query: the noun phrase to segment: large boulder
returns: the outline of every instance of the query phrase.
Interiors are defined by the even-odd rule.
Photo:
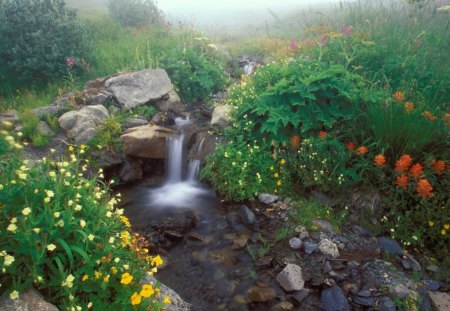
[[[142,126],[131,128],[125,131],[121,138],[124,150],[127,155],[141,158],[164,159],[166,155],[166,138],[173,136],[173,131],[170,129],[155,125],[145,125]]]
[[[105,82],[105,86],[108,92],[112,93],[118,104],[125,109],[130,109],[139,105],[145,104],[162,98],[173,90],[173,86],[165,70],[161,69],[147,69],[141,71],[129,73],[121,74],[115,77],[110,78]]]
[[[178,94],[173,90],[171,90],[164,97],[156,101],[153,105],[161,111],[164,112],[173,112],[177,114],[180,114],[186,108],[184,104],[182,102]]]
[[[4,295],[0,297],[0,310],[5,311],[58,311],[57,307],[45,301],[42,296],[39,292],[32,288],[27,291],[19,295],[18,299],[12,300],[8,295]]]
[[[92,106],[87,106],[77,111],[71,111],[64,114],[58,119],[61,128],[65,130],[68,138],[73,139],[76,144],[82,144],[86,143],[90,140],[96,135],[98,128],[103,122],[106,119],[110,116],[107,110],[104,106],[100,105],[96,105]]]
[[[222,128],[223,128],[227,127],[231,119],[231,113],[234,107],[235,106],[229,105],[222,105],[215,107],[215,108],[213,112],[211,122],[211,126],[216,126]]]

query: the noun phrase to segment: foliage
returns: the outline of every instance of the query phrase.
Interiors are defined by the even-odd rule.
[[[25,110],[20,117],[21,122],[22,122],[24,138],[31,140],[33,146],[38,147],[42,147],[47,145],[51,141],[51,136],[47,136],[42,134],[37,130],[40,120],[38,116],[31,110]]]
[[[33,164],[25,160],[21,160],[18,153],[23,147],[13,134],[3,130],[0,137],[0,146],[7,145],[0,158],[0,224],[5,230],[0,231],[0,259],[2,286],[0,291],[7,294],[13,299],[17,299],[18,293],[32,286],[40,290],[44,295],[46,300],[55,304],[61,309],[132,310],[134,306],[146,308],[151,306],[157,308],[164,306],[158,300],[158,284],[140,284],[145,272],[150,269],[153,273],[162,262],[160,256],[148,256],[144,239],[130,232],[130,225],[122,210],[114,207],[120,199],[120,194],[110,198],[108,186],[103,180],[102,170],[96,177],[90,178],[83,177],[89,162],[83,158],[86,147],[82,146],[76,150],[70,145],[67,159],[54,160],[45,158]]]
[[[293,134],[300,134],[310,136],[322,130],[327,130],[332,128],[339,128],[358,114],[358,105],[360,98],[360,90],[364,85],[363,80],[358,76],[350,73],[342,66],[338,65],[328,66],[321,63],[303,60],[292,60],[273,63],[258,69],[251,81],[243,83],[230,93],[229,102],[237,106],[236,120],[246,116],[252,123],[255,137],[266,137],[279,143],[288,141]]]
[[[122,25],[126,27],[131,26],[142,26],[157,23],[161,18],[160,13],[158,9],[153,0],[109,0],[108,7],[109,13],[113,19]]]
[[[1,0],[0,5],[0,36],[2,40],[0,46],[0,92],[4,93],[29,84],[36,84],[41,86],[50,81],[63,77],[67,69],[82,70],[81,64],[90,54],[90,46],[86,36],[86,30],[76,19],[75,11],[66,8],[63,0]]]
[[[101,125],[98,130],[96,135],[89,143],[90,146],[95,146],[100,149],[105,149],[111,151],[119,152],[122,150],[122,146],[120,138],[120,135],[122,131],[121,125],[118,121],[116,117],[113,116],[105,120]]]

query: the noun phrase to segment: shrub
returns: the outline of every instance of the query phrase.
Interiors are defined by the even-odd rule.
[[[121,125],[115,117],[110,117],[102,123],[96,135],[88,144],[92,146],[96,146],[101,149],[106,149],[106,150],[118,152],[122,150],[122,146],[120,138],[120,135],[122,131]]]
[[[136,307],[141,310],[151,307],[158,308],[164,305],[157,300],[158,284],[139,284],[145,272],[149,270],[153,273],[162,262],[160,256],[149,256],[145,248],[145,241],[130,231],[129,221],[122,215],[123,211],[114,207],[120,199],[120,194],[110,198],[108,185],[103,181],[102,170],[93,178],[85,178],[83,172],[87,171],[88,161],[83,159],[85,145],[76,150],[70,146],[68,159],[55,160],[43,159],[33,164],[19,158],[18,151],[23,147],[9,132],[2,131],[0,137],[0,146],[7,145],[7,149],[0,156],[0,224],[5,230],[0,230],[0,275],[2,282],[0,294],[6,293],[15,300],[18,294],[31,286],[35,287],[44,295],[46,300],[55,304],[62,310],[92,309],[97,310],[131,310]]]
[[[161,18],[160,13],[153,0],[109,0],[108,6],[109,14],[111,15],[112,19],[118,22],[123,26],[140,26],[157,23]]]
[[[42,85],[52,80],[63,77],[67,73],[67,69],[81,69],[82,60],[87,58],[90,53],[90,46],[87,41],[85,28],[77,21],[75,11],[66,8],[63,0],[0,0],[0,36],[2,40],[0,47],[0,80],[3,92],[28,84],[35,84]]]
[[[47,146],[51,139],[51,136],[42,135],[37,129],[40,121],[39,117],[31,110],[25,110],[20,117],[21,122],[22,122],[24,138],[31,140],[33,146],[38,147],[42,147]]]

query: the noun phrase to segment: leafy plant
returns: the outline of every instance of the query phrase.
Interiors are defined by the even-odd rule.
[[[159,11],[154,1],[152,0],[109,0],[108,5],[109,14],[111,15],[112,19],[120,23],[121,25],[126,27],[131,26],[142,26],[156,23],[161,20],[161,16]]]
[[[89,143],[89,145],[94,146],[98,146],[98,148],[102,149],[104,148],[110,151],[120,152],[122,150],[122,146],[120,138],[120,135],[122,131],[121,125],[115,117],[110,117],[103,122],[98,131],[96,135]]]
[[[42,147],[48,145],[52,137],[49,135],[44,135],[40,133],[37,129],[40,121],[39,117],[31,110],[25,110],[20,117],[22,124],[23,128],[22,132],[23,132],[25,138],[30,139],[34,147]]]

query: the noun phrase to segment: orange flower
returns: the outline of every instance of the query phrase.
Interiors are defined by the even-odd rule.
[[[421,179],[418,183],[416,188],[418,195],[422,197],[423,198],[431,198],[433,189],[430,183],[425,179]]]
[[[395,171],[399,173],[403,173],[407,172],[412,163],[412,159],[409,155],[405,154],[406,155],[402,155],[398,161],[396,162]]]
[[[379,154],[375,156],[374,160],[374,164],[381,167],[385,166],[386,162],[386,159],[384,155],[380,154]]]
[[[290,140],[291,145],[294,149],[298,149],[300,145],[301,141],[299,136],[297,135],[293,135]]]
[[[428,111],[424,111],[422,115],[427,119],[430,121],[434,121],[438,118],[430,112]]]
[[[397,175],[396,181],[395,183],[398,188],[401,188],[405,190],[407,189],[409,185],[409,181],[407,176],[403,174],[398,176]]]
[[[368,153],[368,149],[364,146],[361,146],[356,150],[356,154],[359,155],[363,155]]]
[[[327,132],[325,131],[320,131],[319,135],[317,136],[320,138],[322,138],[326,136],[327,134]]]
[[[413,178],[418,179],[422,176],[423,172],[423,168],[419,163],[415,163],[410,169],[409,173]]]
[[[445,123],[448,125],[446,126],[450,126],[450,113],[446,113],[443,119],[444,123]]]
[[[405,96],[404,92],[400,91],[398,91],[393,94],[393,96],[394,100],[398,102],[401,102],[405,100]]]
[[[346,147],[347,147],[348,150],[355,150],[355,144],[354,144],[351,142],[349,142]]]
[[[410,102],[406,102],[405,105],[405,109],[407,112],[411,112],[414,108],[414,103]]]
[[[432,169],[436,174],[441,175],[445,170],[446,166],[445,161],[442,160],[438,161],[437,161],[433,159],[432,162]]]

